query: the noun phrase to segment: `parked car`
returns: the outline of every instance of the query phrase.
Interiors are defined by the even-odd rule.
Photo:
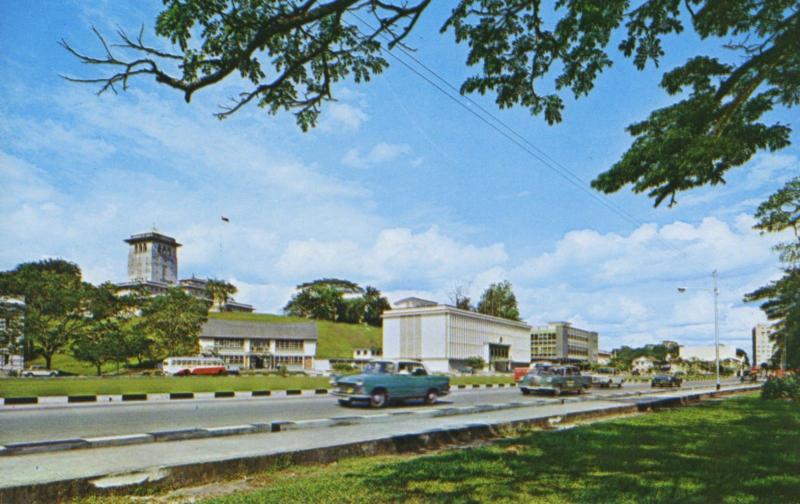
[[[48,369],[44,366],[40,365],[34,365],[27,369],[24,369],[21,373],[23,377],[55,377],[59,374],[58,370],[54,370]]]
[[[543,366],[541,367],[535,367],[519,382],[519,387],[523,394],[526,395],[536,392],[549,392],[557,396],[564,392],[575,392],[579,394],[588,389],[591,384],[591,377],[587,376],[581,375],[579,368],[572,366]]]
[[[651,381],[651,387],[680,387],[683,381],[681,377],[675,375],[665,374],[660,374],[653,377]]]
[[[435,404],[439,397],[449,394],[450,388],[450,380],[448,376],[430,375],[421,362],[408,360],[377,360],[368,363],[360,374],[336,377],[332,381],[333,389],[331,393],[338,398],[340,404],[348,405],[354,402],[366,402],[372,407],[382,407],[392,401],[397,401],[415,399],[422,399],[428,404]]]
[[[616,369],[611,367],[600,367],[591,375],[592,379],[592,386],[608,388],[613,387],[621,388],[625,380],[624,376]]]

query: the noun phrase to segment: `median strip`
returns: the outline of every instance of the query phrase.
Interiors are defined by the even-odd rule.
[[[302,397],[327,395],[331,390],[325,388],[308,389],[268,390],[240,391],[179,392],[163,393],[136,393],[56,396],[22,397],[12,397],[0,398],[0,406],[40,405],[92,403],[112,404],[122,402],[144,401],[195,400],[234,399]],[[513,383],[499,384],[465,384],[453,385],[452,393],[476,389],[487,389],[507,387],[516,387]]]

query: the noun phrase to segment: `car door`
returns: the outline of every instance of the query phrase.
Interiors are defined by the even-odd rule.
[[[415,385],[416,381],[414,376],[412,374],[416,363],[405,361],[400,361],[398,364],[397,374],[392,378],[395,385],[394,397],[401,398],[415,397]]]

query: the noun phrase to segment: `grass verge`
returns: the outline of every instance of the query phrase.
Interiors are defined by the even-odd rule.
[[[800,498],[800,409],[797,402],[767,401],[751,396],[571,428],[553,432],[534,432],[520,437],[508,438],[485,447],[453,450],[427,455],[345,459],[330,465],[287,468],[248,477],[249,489],[203,501],[214,504],[360,502],[449,503],[518,503],[522,502],[567,503],[581,502],[622,503],[711,503],[799,502]],[[111,499],[95,498],[84,502],[128,502],[120,497]]]
[[[153,376],[82,377],[38,378],[9,378],[0,380],[0,397],[19,397],[76,395],[196,392],[243,391],[329,388],[329,378],[325,377],[258,375],[221,377],[201,376],[175,377]],[[509,376],[460,376],[451,378],[451,385],[480,383],[481,384],[514,383]]]

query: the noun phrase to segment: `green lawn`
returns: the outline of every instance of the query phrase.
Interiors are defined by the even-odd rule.
[[[68,395],[80,395],[140,393],[199,392],[306,389],[328,388],[330,379],[325,377],[259,375],[245,375],[221,377],[198,376],[180,377],[159,376],[79,377],[42,378],[12,378],[0,379],[0,397]],[[479,383],[483,384],[510,383],[514,382],[510,376],[464,376],[451,378],[451,385]]]
[[[235,376],[219,377],[205,376],[171,377],[155,376],[119,377],[41,378],[20,378],[0,380],[0,397],[68,395],[122,394],[151,393],[237,391],[304,389],[327,388],[330,380],[324,377],[289,376],[265,375],[267,376]]]
[[[554,432],[535,432],[479,448],[453,450],[431,455],[347,459],[331,465],[295,467],[257,475],[249,481],[261,487],[208,501],[216,504],[329,502],[478,503],[597,503],[800,503],[800,408],[797,403],[746,397],[573,428]]]

